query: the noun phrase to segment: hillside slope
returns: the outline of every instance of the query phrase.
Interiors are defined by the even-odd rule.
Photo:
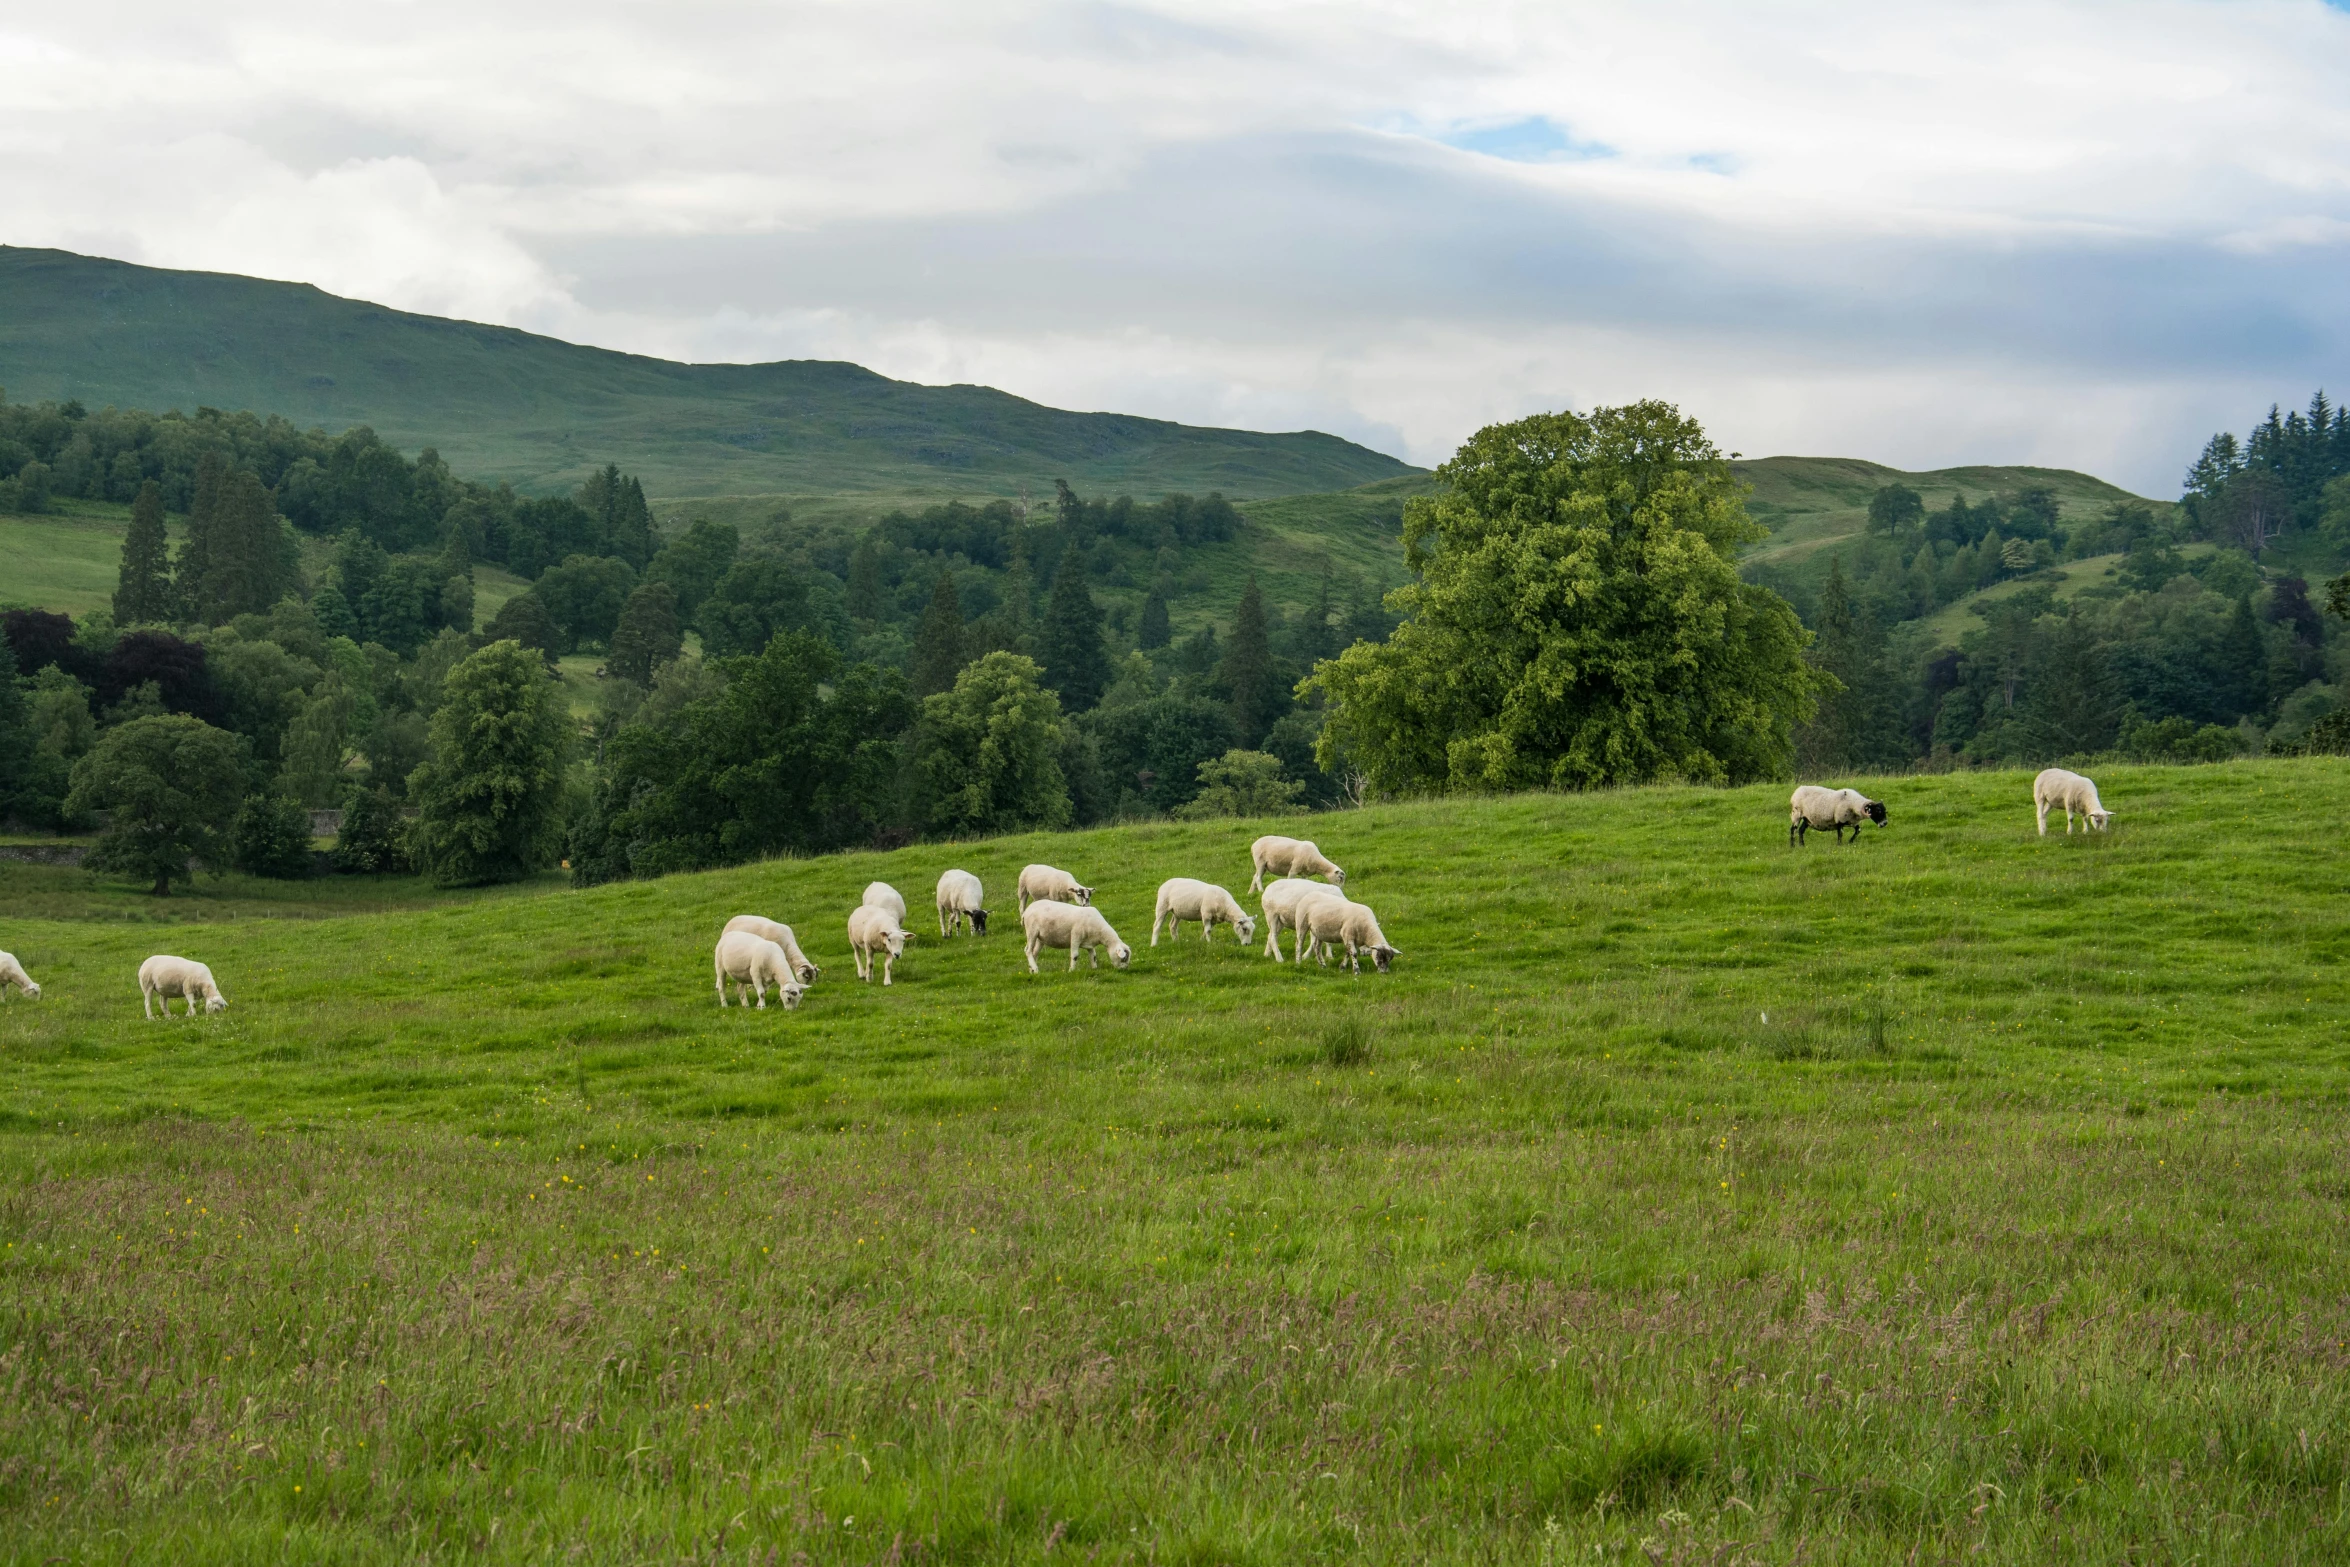
[[[1220,490],[1233,498],[1341,489],[1414,471],[1401,461],[1318,431],[1277,434],[1195,427],[1126,415],[1059,411],[980,385],[936,387],[891,380],[852,364],[826,361],[692,365],[586,347],[515,330],[401,312],[294,284],[220,274],[160,270],[58,251],[0,246],[0,385],[17,401],[73,397],[93,406],[250,409],[336,429],[363,423],[406,450],[435,443],[457,471],[538,491],[573,486],[595,465],[616,461],[660,495],[898,490],[943,494],[1015,493],[1023,483],[1049,491],[1053,478],[1144,494]]]
[[[1945,509],[1954,496],[1963,495],[1971,504],[1993,494],[2011,494],[2035,485],[2052,490],[2067,521],[2093,516],[2117,502],[2143,501],[2161,513],[2172,503],[2148,500],[2083,472],[2038,467],[1977,465],[1910,473],[1860,459],[1785,456],[1733,462],[1733,470],[1752,487],[1748,510],[1771,534],[1746,553],[1749,563],[1794,566],[1864,533],[1870,499],[1881,488],[1898,482],[1919,493],[1929,510]]]

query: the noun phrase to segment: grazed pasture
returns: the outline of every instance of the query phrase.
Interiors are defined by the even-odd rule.
[[[553,884],[443,899],[413,885],[215,886],[162,905],[69,871],[7,869],[0,934],[48,990],[0,1012],[0,1550],[14,1560],[1452,1561],[2321,1560],[2350,1551],[2350,1287],[2344,1037],[2348,768],[2319,760],[2101,773],[2114,834],[2037,839],[2021,774],[1879,780],[1890,829],[1788,852],[1781,790],[1675,790],[1390,806],[1288,824],[1166,825],[781,864],[575,893]],[[1246,838],[1266,825],[1316,836],[1405,953],[1392,977],[1291,970],[1229,945],[1140,948],[1132,971],[1025,974],[1009,889],[1030,858],[1077,870],[1131,942],[1164,874],[1247,883]],[[755,909],[791,921],[826,972],[799,1013],[717,1010],[707,954],[723,916]],[[840,924],[876,875],[906,891],[919,939],[887,992],[855,982]],[[209,961],[233,1003],[221,1018],[142,1025],[130,970],[155,949]],[[979,872],[1002,921],[984,942],[935,940],[929,887],[949,863]]]

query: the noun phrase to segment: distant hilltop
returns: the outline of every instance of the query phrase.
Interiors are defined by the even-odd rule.
[[[516,330],[398,311],[295,284],[224,274],[164,270],[55,250],[0,246],[0,386],[13,401],[76,398],[91,406],[249,409],[335,430],[363,423],[405,450],[434,444],[457,471],[538,491],[575,485],[594,467],[617,461],[659,495],[1013,492],[1064,477],[1084,488],[1148,494],[1219,491],[1237,500],[1340,490],[1420,471],[1387,455],[1322,432],[1267,434],[1046,407],[988,387],[908,384],[838,360],[694,365],[588,347]]]

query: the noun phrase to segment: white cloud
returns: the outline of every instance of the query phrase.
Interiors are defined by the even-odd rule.
[[[1839,450],[1900,461],[2027,460],[2094,466],[2157,490],[2174,482],[2180,443],[2326,376],[2348,300],[2334,276],[2350,223],[2350,18],[2313,0],[1779,4],[1204,0],[1185,3],[452,4],[297,9],[233,0],[201,9],[105,0],[0,23],[0,238],[302,280],[343,293],[639,349],[721,358],[840,353],[894,374],[989,381],[1040,399],[1273,427],[1308,422],[1429,459],[1485,419],[1537,406],[1658,392],[1700,409],[1734,447]]]

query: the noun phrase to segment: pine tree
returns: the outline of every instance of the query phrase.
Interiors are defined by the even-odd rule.
[[[1089,592],[1077,550],[1065,550],[1054,579],[1040,635],[1046,684],[1060,695],[1063,710],[1074,713],[1095,707],[1111,675],[1102,633],[1103,614]]]
[[[1236,612],[1232,635],[1219,670],[1219,678],[1230,694],[1235,733],[1242,749],[1252,749],[1288,706],[1273,662],[1261,592],[1252,573]]]
[[[1171,629],[1166,595],[1161,587],[1154,584],[1144,604],[1139,623],[1138,646],[1147,651],[1166,647],[1171,640]]]
[[[919,699],[951,689],[965,662],[966,641],[959,601],[951,573],[941,570],[919,626],[913,654],[911,688],[913,697]]]
[[[204,584],[205,609],[199,620],[218,626],[244,613],[263,613],[276,603],[285,584],[281,530],[270,492],[250,470],[236,469],[224,476],[218,501],[212,554]]]
[[[2097,638],[2086,620],[2076,614],[2067,617],[2049,638],[2022,705],[2022,729],[2030,760],[2047,760],[2110,748],[2119,736],[2122,701],[2121,690]]]
[[[2266,648],[2248,595],[2239,598],[2221,639],[2220,662],[2230,685],[2235,708],[2240,714],[2262,711],[2268,702]]]
[[[214,568],[215,540],[225,469],[218,453],[207,450],[199,456],[186,527],[174,567],[174,598],[179,614],[199,621],[210,596],[209,584]]]
[[[160,486],[151,479],[143,484],[134,500],[129,527],[123,545],[118,586],[113,599],[114,620],[121,628],[169,619],[171,610],[171,589],[165,517]]]

